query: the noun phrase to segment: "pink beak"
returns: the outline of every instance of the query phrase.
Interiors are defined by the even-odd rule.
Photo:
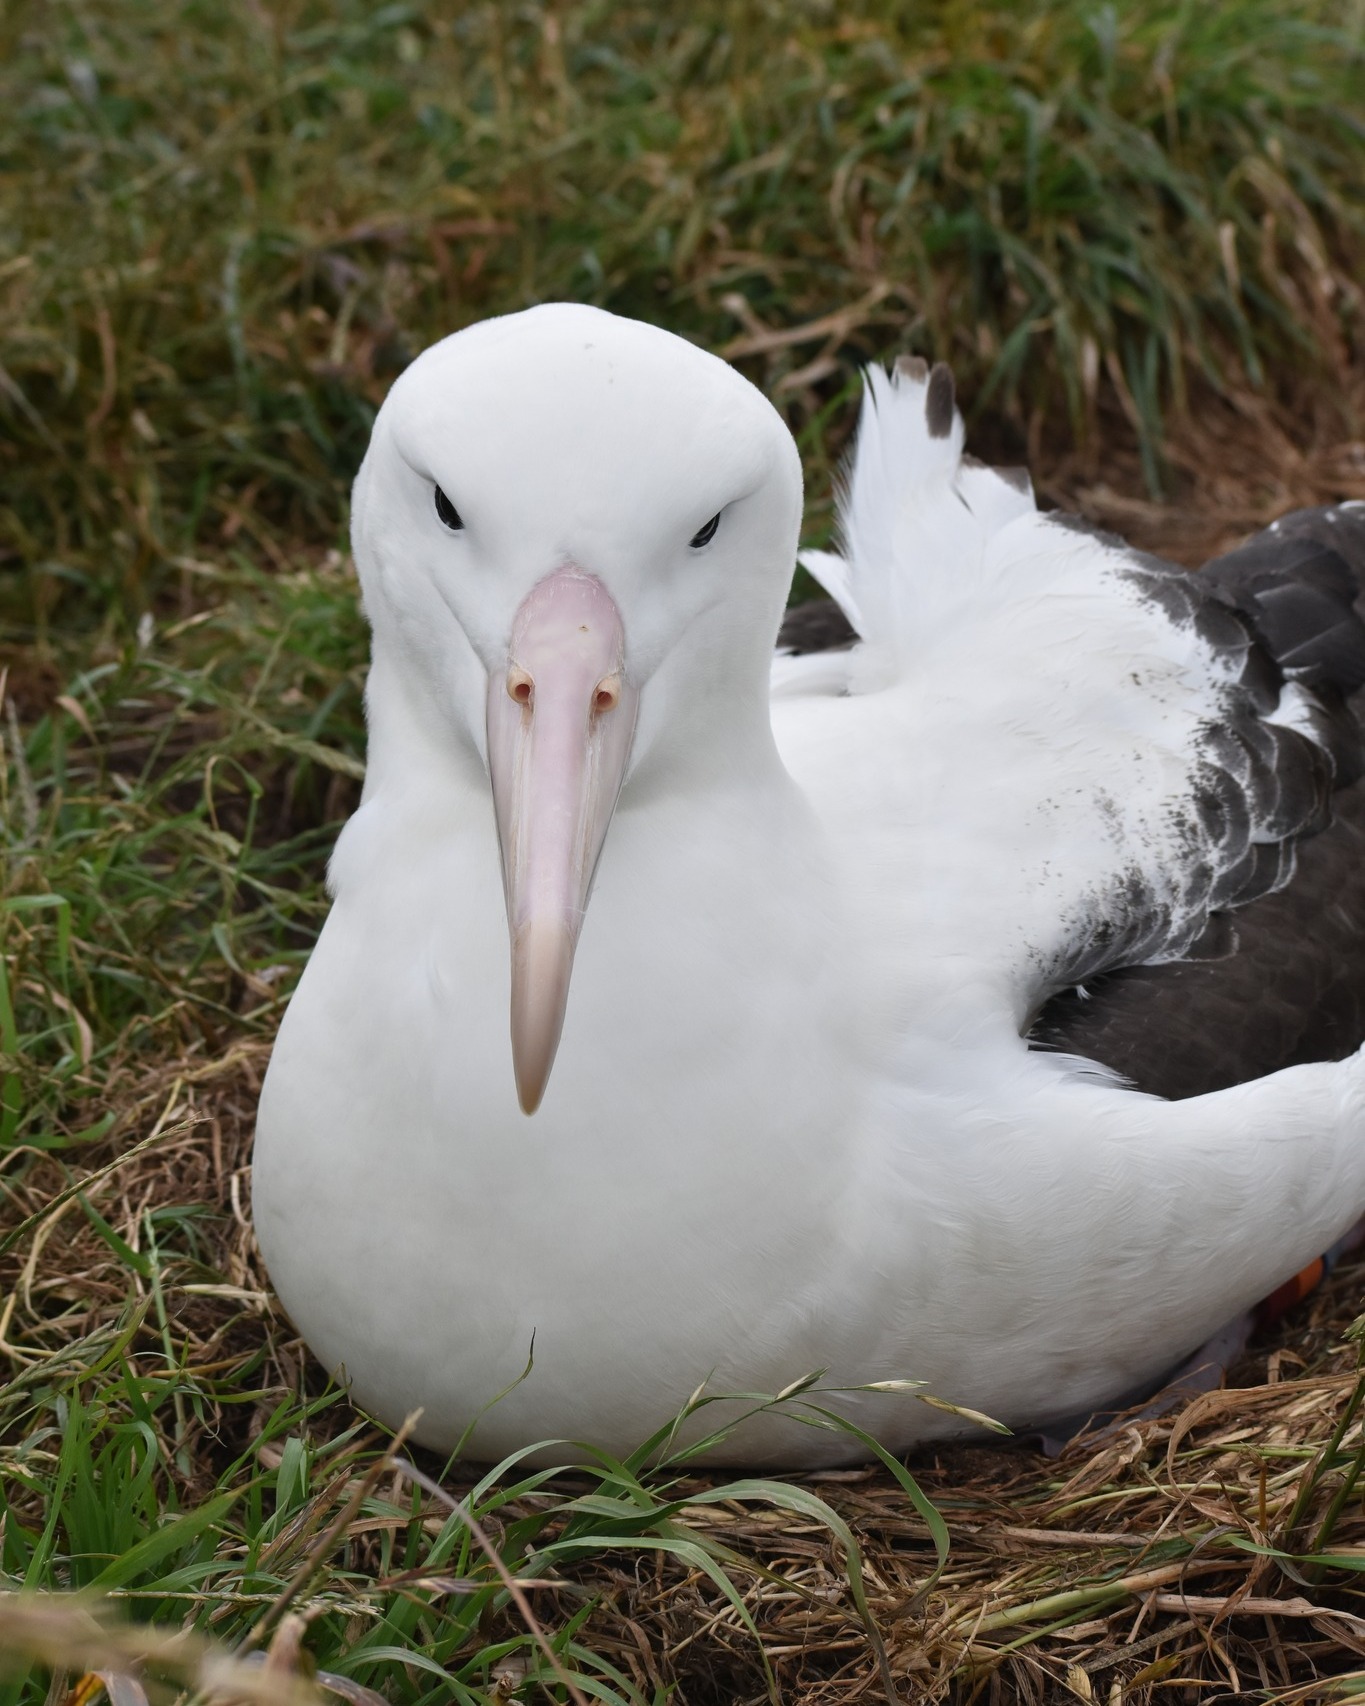
[[[619,611],[600,581],[571,566],[553,572],[531,590],[514,616],[506,674],[490,677],[487,716],[489,763],[501,849],[511,948],[511,1034],[514,1070],[520,1106],[529,1115],[542,1101],[561,1035],[575,951],[598,859],[619,793],[634,734],[638,693],[624,678],[624,632]]]

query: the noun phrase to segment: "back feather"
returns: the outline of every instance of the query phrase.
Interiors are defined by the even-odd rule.
[[[956,406],[952,373],[946,365],[903,356],[890,374],[876,364],[865,369],[866,386],[854,452],[839,499],[840,552],[804,551],[800,563],[830,592],[865,643],[859,654],[859,682],[866,687],[902,674],[912,656],[933,638],[943,619],[978,589],[987,543],[1005,524],[1037,508],[1026,470],[997,471],[963,456],[964,424]]]
[[[1365,684],[1365,516],[1346,505],[1297,514],[1193,576],[1071,516],[1039,513],[1028,480],[968,460],[948,369],[903,361],[892,374],[869,368],[857,446],[840,504],[841,553],[803,555],[864,640],[850,651],[816,652],[830,625],[817,611],[785,627],[774,676],[774,730],[799,767],[810,728],[824,726],[818,700],[896,689],[878,708],[878,739],[899,728],[895,768],[877,770],[878,809],[919,829],[906,865],[915,867],[913,940],[927,964],[937,952],[1005,971],[1022,1029],[1056,991],[1123,967],[1232,955],[1237,931],[1226,915],[1286,886],[1294,872],[1296,844],[1329,821],[1332,790],[1365,768],[1360,726],[1347,699]],[[856,769],[836,785],[857,789],[865,772]]]

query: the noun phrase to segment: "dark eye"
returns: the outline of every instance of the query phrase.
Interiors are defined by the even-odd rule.
[[[463,530],[464,524],[458,511],[440,487],[435,486],[435,507],[438,518],[444,526],[453,531]]]
[[[718,513],[702,526],[689,542],[690,549],[699,549],[709,544],[717,532],[720,520],[720,513]]]

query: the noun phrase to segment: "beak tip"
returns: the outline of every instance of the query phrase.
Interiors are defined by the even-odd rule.
[[[529,1117],[536,1113],[541,1104],[547,1083],[542,1079],[538,1082],[527,1082],[518,1076],[517,1083],[518,1102],[523,1113]]]
[[[562,922],[544,921],[529,923],[513,933],[510,1045],[519,1106],[527,1116],[534,1114],[541,1105],[555,1061],[564,1020],[576,941],[576,930]]]

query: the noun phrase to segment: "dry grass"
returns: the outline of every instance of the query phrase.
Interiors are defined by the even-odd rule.
[[[1223,398],[1208,396],[1173,428],[1164,448],[1171,476],[1168,497],[1157,502],[1143,489],[1139,454],[1115,421],[1102,444],[1055,459],[1042,452],[1038,460],[1046,499],[1088,515],[1147,549],[1193,568],[1294,508],[1365,498],[1365,366],[1346,367],[1332,388],[1304,384],[1280,402],[1248,391]]]

